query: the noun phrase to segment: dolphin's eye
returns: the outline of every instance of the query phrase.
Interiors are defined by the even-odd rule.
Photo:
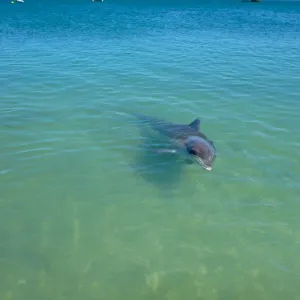
[[[195,150],[191,149],[190,151],[189,149],[189,153],[192,155],[197,155],[197,152]]]

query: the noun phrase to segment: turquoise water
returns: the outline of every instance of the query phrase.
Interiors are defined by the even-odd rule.
[[[196,300],[265,300],[300,299],[299,285],[300,275],[300,198],[300,120],[300,3],[283,3],[269,2],[254,4],[235,2],[222,3],[164,2],[115,2],[93,3],[89,1],[35,1],[25,0],[24,4],[0,3],[1,54],[0,93],[0,300],[91,300],[95,299]],[[179,156],[152,153],[153,147],[162,141],[135,121],[127,112],[139,112],[174,122],[188,124],[198,116],[201,120],[201,130],[216,144],[217,158],[211,172],[207,172],[196,164],[188,164]]]

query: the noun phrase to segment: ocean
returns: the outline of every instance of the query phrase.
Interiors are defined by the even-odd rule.
[[[300,133],[300,2],[276,2],[244,3],[237,1],[226,2],[106,0],[102,3],[88,0],[29,0],[19,3],[1,0],[0,7],[0,293],[0,300],[253,300],[299,300],[300,260]],[[181,155],[157,154],[154,150],[166,141],[135,120],[131,113],[141,113],[175,123],[188,124],[197,118],[201,120],[201,129],[215,144],[217,156],[211,172],[205,171],[198,163],[189,164]]]

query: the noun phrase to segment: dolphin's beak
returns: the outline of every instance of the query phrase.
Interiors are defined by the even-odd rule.
[[[212,167],[210,166],[205,165],[202,160],[198,157],[195,157],[197,161],[205,170],[210,171],[212,170]]]

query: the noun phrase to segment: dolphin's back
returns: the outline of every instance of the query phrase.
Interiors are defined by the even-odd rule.
[[[170,138],[178,140],[182,140],[187,138],[189,136],[199,136],[205,139],[207,139],[205,135],[194,128],[188,125],[171,123],[151,116],[147,116],[142,114],[133,113],[140,121],[149,126],[154,130]]]

